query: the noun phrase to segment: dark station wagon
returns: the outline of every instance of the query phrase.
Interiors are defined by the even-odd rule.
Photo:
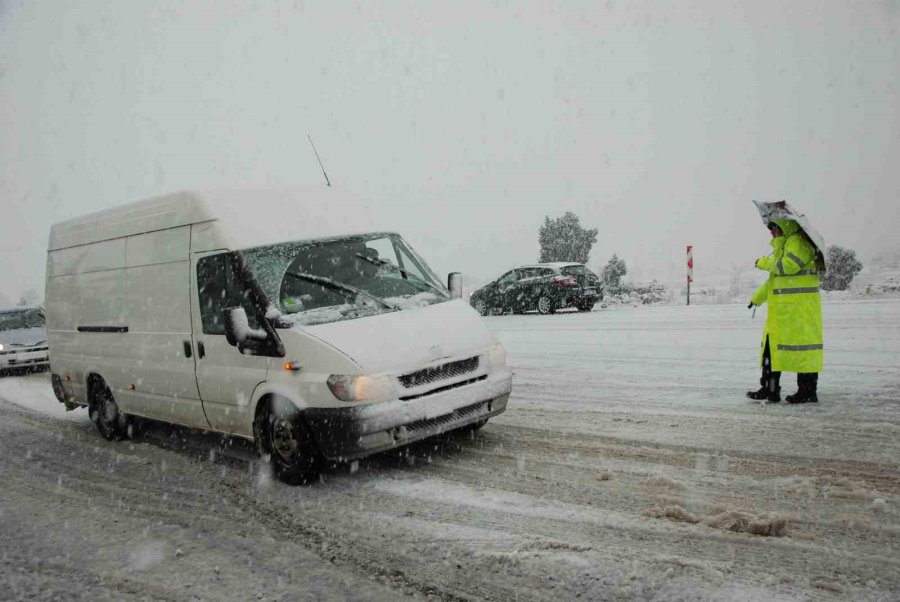
[[[599,278],[581,263],[557,262],[521,266],[507,272],[494,281],[475,291],[470,296],[470,303],[481,315],[498,314],[507,312],[518,313],[535,310],[542,314],[552,314],[558,309],[573,307],[581,311],[590,311],[598,300],[602,299]]]

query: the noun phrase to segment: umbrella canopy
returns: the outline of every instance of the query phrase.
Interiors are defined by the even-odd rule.
[[[761,216],[763,224],[767,226],[772,220],[794,220],[800,225],[802,232],[806,237],[816,248],[816,259],[817,269],[822,272],[826,271],[825,252],[826,248],[824,239],[803,214],[799,213],[785,201],[769,202],[757,201],[753,201]]]

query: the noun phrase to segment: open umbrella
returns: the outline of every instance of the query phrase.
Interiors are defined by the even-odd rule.
[[[816,248],[816,261],[817,269],[822,273],[826,272],[825,252],[826,248],[824,239],[803,214],[798,212],[785,201],[769,202],[757,201],[753,201],[761,216],[763,223],[767,226],[772,220],[794,220],[800,225],[802,232],[806,237]]]

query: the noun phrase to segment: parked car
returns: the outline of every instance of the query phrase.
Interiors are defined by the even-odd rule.
[[[347,461],[458,429],[476,429],[505,410],[513,379],[502,346],[462,298],[460,273],[451,273],[446,286],[408,242],[391,230],[389,218],[339,190],[323,186],[302,190],[228,190],[174,193],[55,224],[49,238],[46,305],[51,356],[51,381],[56,397],[69,408],[86,406],[102,435],[111,441],[127,436],[130,417],[141,417],[225,433],[255,441],[279,478],[292,484],[314,479],[324,460]]]
[[[557,262],[521,266],[507,272],[494,281],[471,293],[470,304],[482,315],[507,312],[518,313],[535,310],[542,314],[552,314],[558,309],[573,307],[581,311],[590,311],[598,300],[602,299],[599,278],[581,263]]]
[[[0,309],[0,373],[16,369],[35,369],[44,368],[49,365],[47,337],[45,326],[45,319],[43,309],[39,307],[18,307],[6,309]]]

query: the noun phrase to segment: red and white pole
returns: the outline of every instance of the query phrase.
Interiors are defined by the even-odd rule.
[[[693,245],[687,245],[687,251],[686,249],[687,257],[687,305],[690,305],[690,286],[693,281]]]

